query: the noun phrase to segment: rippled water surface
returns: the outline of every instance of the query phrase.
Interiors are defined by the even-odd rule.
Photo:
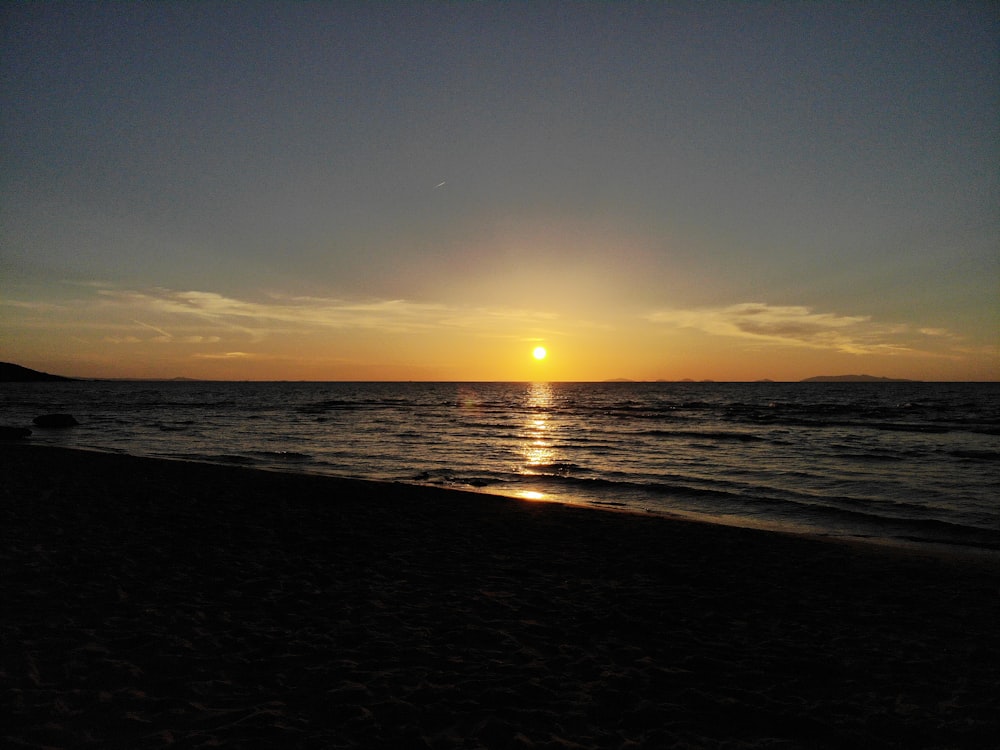
[[[130,453],[476,489],[515,496],[709,517],[730,522],[806,529],[828,534],[929,541],[1000,551],[1000,384],[880,383],[514,383],[329,383],[75,382],[0,385],[0,423],[29,426],[34,415],[53,412],[72,412],[81,426],[62,430],[34,429],[31,441]]]

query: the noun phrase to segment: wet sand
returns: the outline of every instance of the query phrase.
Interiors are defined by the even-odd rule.
[[[539,748],[699,748],[990,747],[1000,735],[1000,567],[995,559],[964,559],[766,532],[423,488],[146,459],[9,443],[0,445],[0,528],[3,744],[12,747]]]

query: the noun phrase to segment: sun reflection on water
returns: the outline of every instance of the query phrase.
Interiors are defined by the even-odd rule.
[[[522,499],[536,501],[545,499],[545,494],[537,491],[522,490],[517,492],[516,496]]]
[[[523,462],[519,473],[530,476],[544,473],[545,467],[551,466],[557,460],[557,452],[554,446],[553,426],[550,411],[553,401],[552,387],[547,383],[534,383],[529,386],[525,407],[528,413],[524,426],[523,433],[525,440],[520,451]],[[536,490],[525,490],[518,493],[523,499],[540,500],[545,498],[545,494]]]

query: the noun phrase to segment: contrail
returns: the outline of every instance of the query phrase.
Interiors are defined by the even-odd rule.
[[[133,318],[133,322],[139,325],[154,331],[158,333],[167,338],[173,338],[172,334],[164,330],[143,322]]]

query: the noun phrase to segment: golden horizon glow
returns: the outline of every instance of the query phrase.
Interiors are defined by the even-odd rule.
[[[864,375],[927,381],[1000,381],[996,179],[997,102],[994,4],[898,4],[874,25],[863,5],[825,3],[777,21],[769,4],[605,3],[578,4],[568,25],[563,4],[424,3],[418,16],[396,3],[255,3],[236,15],[219,3],[193,3],[191,23],[180,23],[170,3],[20,3],[5,21],[5,50],[17,67],[0,88],[3,211],[0,239],[0,360],[69,377],[279,381],[582,382],[633,380],[795,381],[819,375]],[[239,54],[214,54],[200,27],[239,42]],[[206,108],[203,87],[190,85],[193,58],[202,81],[224,81]],[[776,55],[760,39],[780,32],[788,54]],[[746,123],[734,122],[727,102],[743,102]],[[281,28],[280,39],[246,32],[259,26]],[[817,112],[851,112],[851,127]],[[140,123],[129,138],[107,123]],[[891,117],[885,117],[886,92],[898,92]],[[943,28],[964,44],[941,46]]]
[[[922,380],[997,380],[997,350],[982,339],[963,338],[956,330],[809,306],[745,302],[708,307],[693,306],[621,308],[604,312],[599,319],[584,316],[552,292],[545,308],[466,305],[449,300],[366,299],[272,293],[259,297],[160,287],[124,288],[105,281],[71,287],[69,295],[32,301],[26,288],[23,298],[0,299],[0,341],[5,342],[2,359],[45,372],[83,378],[187,378],[212,380],[545,381],[657,380],[792,381],[818,375],[862,374]],[[558,355],[553,359],[541,341],[556,342]],[[535,349],[545,350],[545,359],[537,359]]]

